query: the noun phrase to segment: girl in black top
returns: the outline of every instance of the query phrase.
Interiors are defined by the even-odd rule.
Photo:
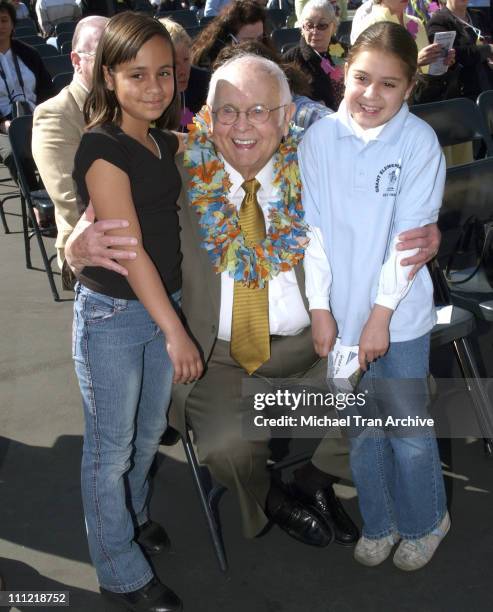
[[[76,291],[74,330],[74,361],[83,399],[86,425],[82,466],[82,491],[90,551],[104,598],[123,609],[181,611],[181,602],[175,594],[157,580],[137,541],[145,548],[146,534],[159,532],[163,541],[167,538],[160,527],[148,519],[148,473],[165,427],[172,382],[190,382],[201,376],[202,366],[197,348],[187,334],[176,311],[181,289],[179,235],[176,201],[181,184],[173,158],[178,146],[176,136],[150,127],[151,121],[164,128],[176,102],[173,49],[167,31],[159,22],[142,14],[122,13],[111,19],[102,35],[95,58],[93,86],[83,110],[88,127],[75,158],[74,176],[81,212],[91,201],[98,219],[127,218],[128,228],[112,231],[115,235],[137,236],[136,259],[122,262],[128,272],[127,278],[101,267],[83,268]]]

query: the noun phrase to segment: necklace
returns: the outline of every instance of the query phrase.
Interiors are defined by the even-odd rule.
[[[288,135],[275,153],[273,186],[279,189],[280,199],[272,203],[268,214],[269,226],[265,239],[252,247],[247,246],[239,224],[238,212],[227,196],[232,184],[229,177],[209,135],[210,115],[205,105],[196,116],[189,132],[187,146],[184,157],[184,164],[191,177],[188,193],[191,207],[198,213],[202,240],[201,246],[206,250],[216,273],[227,272],[233,279],[253,288],[263,288],[266,282],[280,273],[291,269],[302,260],[308,241],[307,233],[308,227],[304,220],[304,213],[301,203],[301,185],[297,160],[297,147],[303,131],[291,123]]]

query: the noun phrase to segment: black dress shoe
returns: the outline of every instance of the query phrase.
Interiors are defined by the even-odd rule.
[[[332,529],[335,535],[335,542],[341,545],[350,546],[356,543],[359,538],[359,531],[357,527],[345,510],[343,506],[337,497],[332,486],[324,488],[317,489],[314,495],[309,495],[303,492],[296,484],[291,484],[291,490],[294,496],[304,503],[313,506],[321,514],[325,521]]]
[[[330,544],[334,539],[334,534],[331,527],[327,525],[323,518],[316,509],[304,505],[298,500],[286,494],[278,506],[273,511],[268,513],[271,520],[292,537],[306,544],[319,547],[324,547]]]
[[[126,610],[134,612],[181,612],[183,609],[182,603],[178,596],[170,589],[160,582],[157,578],[153,578],[150,582],[140,589],[126,593],[118,593],[106,590],[100,587],[100,591],[105,601],[105,612],[113,612]]]
[[[156,522],[150,520],[145,523],[136,529],[136,540],[147,555],[151,556],[156,555],[170,548],[170,540],[164,528]]]

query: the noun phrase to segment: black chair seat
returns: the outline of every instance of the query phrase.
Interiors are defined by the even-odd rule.
[[[467,337],[475,329],[475,322],[474,315],[466,310],[452,305],[452,313],[450,323],[442,324],[436,324],[432,330],[431,335],[431,347],[434,348],[448,344],[459,338]]]

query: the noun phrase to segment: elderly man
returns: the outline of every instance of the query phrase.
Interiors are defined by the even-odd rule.
[[[74,183],[72,177],[75,154],[84,130],[83,106],[92,82],[92,74],[95,52],[102,32],[108,19],[100,16],[91,16],[79,21],[73,34],[71,59],[74,69],[73,81],[56,96],[39,105],[35,110],[33,121],[32,152],[45,186],[55,206],[55,217],[58,233],[56,244],[59,267],[63,264],[65,243],[77,222],[79,217],[76,204]]]
[[[206,113],[202,114],[186,148],[185,163],[192,178],[182,189],[191,202],[182,201],[181,215],[183,264],[183,309],[189,328],[201,348],[206,365],[204,377],[193,385],[175,387],[173,398],[174,422],[182,432],[187,425],[193,429],[200,461],[207,465],[216,479],[238,495],[246,537],[255,537],[272,520],[296,539],[315,546],[326,546],[334,536],[340,544],[354,544],[359,533],[336,499],[328,473],[347,475],[347,467],[336,469],[335,455],[329,443],[321,444],[311,462],[296,472],[294,486],[288,490],[274,484],[266,467],[269,456],[268,439],[251,441],[242,434],[242,418],[246,409],[241,396],[242,380],[248,375],[264,378],[312,379],[324,374],[327,364],[314,353],[310,329],[309,306],[305,300],[303,266],[299,266],[307,240],[299,216],[299,187],[295,153],[297,140],[288,129],[293,107],[285,76],[276,64],[257,56],[248,55],[228,61],[216,71],[211,80]],[[69,240],[67,257],[76,270],[95,261],[123,274],[130,239],[103,234],[122,221],[97,222]],[[435,230],[416,230],[404,247],[425,247],[430,255],[439,245]],[[286,205],[292,213],[285,236],[291,247],[279,250],[275,238],[279,221],[273,213]],[[256,268],[237,259],[240,252],[258,256],[257,265],[266,271],[268,283],[262,282],[255,273]],[[409,263],[423,263],[423,256]],[[311,249],[322,248],[314,240]]]

